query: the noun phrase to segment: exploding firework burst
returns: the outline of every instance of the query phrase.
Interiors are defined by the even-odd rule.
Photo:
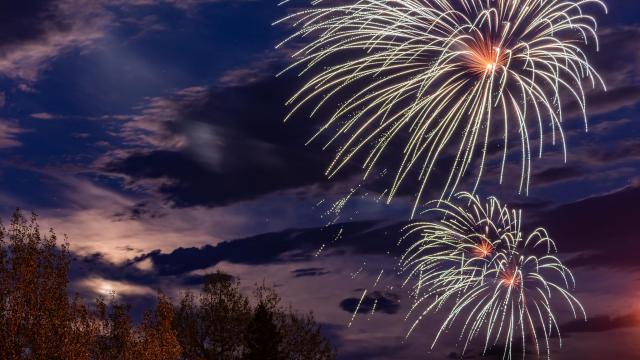
[[[443,333],[457,325],[460,327],[459,339],[464,345],[463,353],[474,338],[484,333],[484,351],[497,344],[505,343],[504,357],[512,358],[514,340],[521,340],[524,357],[527,340],[533,341],[533,346],[540,355],[541,348],[546,350],[546,356],[550,357],[550,337],[557,335],[560,339],[560,330],[553,311],[558,304],[555,296],[567,303],[576,318],[579,313],[587,319],[583,307],[569,291],[575,284],[572,274],[555,255],[555,244],[541,227],[525,237],[521,228],[521,212],[509,209],[492,196],[484,203],[477,197],[467,193],[461,193],[456,197],[459,203],[444,201],[441,205],[430,210],[437,217],[437,221],[416,223],[410,226],[406,238],[418,234],[420,238],[409,246],[401,261],[401,266],[407,275],[407,282],[412,284],[412,291],[415,301],[407,317],[412,320],[409,335],[425,316],[437,312],[445,313],[445,318],[432,344],[434,346]]]
[[[300,75],[310,74],[310,79],[287,103],[293,106],[288,118],[305,106],[310,106],[312,117],[323,107],[330,107],[332,113],[311,140],[324,133],[330,133],[326,147],[336,144],[337,152],[327,171],[328,176],[333,176],[361,152],[365,179],[393,143],[398,143],[405,148],[395,162],[395,172],[387,200],[391,200],[406,177],[414,177],[419,184],[413,213],[435,168],[446,174],[442,187],[441,199],[449,199],[467,173],[475,173],[475,191],[490,155],[494,153],[500,168],[499,178],[502,183],[511,136],[515,132],[521,160],[520,191],[528,191],[533,147],[529,139],[534,133],[539,137],[538,156],[542,156],[544,139],[551,133],[552,143],[560,142],[566,159],[566,150],[562,128],[564,106],[569,99],[580,109],[586,123],[585,96],[584,86],[605,86],[581,47],[592,42],[597,50],[596,20],[586,12],[593,5],[607,9],[601,0],[367,0],[339,2],[313,1],[315,6],[284,18],[279,22],[292,22],[299,30],[282,43],[305,37],[312,40],[293,55],[294,63],[287,69],[302,68]],[[490,148],[493,139],[497,145]]]

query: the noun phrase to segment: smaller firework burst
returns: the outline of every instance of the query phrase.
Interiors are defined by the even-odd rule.
[[[522,215],[520,210],[510,210],[492,196],[485,202],[468,193],[459,193],[454,202],[440,202],[440,206],[430,209],[436,220],[415,223],[408,227],[404,240],[417,236],[417,240],[409,245],[401,260],[401,268],[407,275],[406,284],[411,283],[414,303],[407,316],[412,322],[408,336],[426,315],[438,312],[445,313],[445,318],[431,345],[432,349],[443,333],[457,326],[464,353],[473,339],[484,335],[484,351],[495,345],[505,344],[504,358],[512,358],[514,340],[521,342],[524,357],[528,340],[532,341],[536,352],[546,351],[546,357],[550,358],[550,337],[561,335],[554,311],[560,300],[568,305],[574,317],[586,315],[581,304],[569,291],[575,286],[573,275],[555,255],[557,248],[544,229],[539,228],[526,236],[521,228]]]

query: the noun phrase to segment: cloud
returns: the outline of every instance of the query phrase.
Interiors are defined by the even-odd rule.
[[[589,132],[599,135],[603,135],[612,132],[612,131],[628,125],[633,123],[631,119],[627,118],[623,118],[616,120],[609,120],[598,123],[594,125],[589,125]]]
[[[121,128],[120,137],[133,148],[113,152],[96,162],[96,168],[111,175],[124,177],[131,186],[150,184],[171,204],[178,207],[201,206],[216,207],[259,198],[269,194],[298,189],[302,197],[309,188],[328,188],[337,184],[348,189],[359,184],[364,173],[359,161],[365,152],[357,156],[341,170],[339,175],[329,181],[324,171],[335,155],[336,147],[322,148],[324,138],[304,146],[315,133],[327,114],[320,110],[315,119],[306,119],[302,114],[286,123],[282,122],[289,110],[284,104],[300,82],[291,73],[278,78],[273,75],[283,66],[282,54],[269,54],[263,60],[248,67],[231,70],[222,75],[218,82],[208,87],[197,86],[181,89],[167,95],[150,99],[138,109],[138,114],[128,116]],[[394,173],[383,169],[395,169],[399,165],[396,156],[381,156],[377,163],[377,170],[372,171],[363,187],[363,192],[382,193],[387,189]],[[434,192],[446,182],[448,173],[437,167],[431,174],[431,185],[423,195]],[[406,181],[397,189],[396,198],[415,195],[414,181]],[[401,152],[399,141],[388,146],[387,155]],[[406,176],[417,182],[420,167],[415,166]],[[448,154],[442,161],[443,165],[455,155]]]
[[[640,101],[640,47],[635,39],[640,35],[640,26],[619,26],[605,29],[600,32],[600,52],[591,52],[590,56],[595,67],[602,77],[608,90],[604,92],[599,88],[591,89],[587,87],[587,111],[589,116],[604,114],[627,107],[632,107]],[[567,113],[574,117],[580,113],[577,102],[567,106]]]
[[[583,169],[573,166],[563,166],[559,167],[549,168],[533,175],[532,182],[537,185],[541,185],[559,182],[564,180],[577,178],[585,175],[585,171]]]
[[[177,8],[188,10],[200,5],[211,3],[223,2],[229,0],[102,0],[105,4],[114,5],[145,6],[154,6],[164,4],[173,6]]]
[[[116,26],[123,14],[116,16],[114,9],[127,9],[134,11],[135,7],[167,4],[183,10],[191,10],[200,4],[217,2],[213,0],[135,0],[131,1],[117,0],[33,0],[29,1],[5,1],[0,6],[0,75],[16,81],[22,90],[31,90],[32,84],[37,81],[42,71],[48,68],[53,60],[73,50],[86,50],[96,45],[97,41],[108,36],[111,29]]]
[[[611,89],[604,93],[598,96],[594,96],[590,97],[587,103],[588,115],[592,116],[604,114],[624,108],[633,106],[640,101],[640,86],[635,85],[633,86],[627,86]],[[571,106],[569,106],[569,111],[571,111]]]
[[[595,332],[604,332],[624,328],[640,326],[640,316],[636,313],[630,313],[617,316],[605,315],[601,315],[589,317],[587,321],[581,320],[574,320],[560,325],[560,330],[563,335],[567,335],[576,333]]]
[[[615,162],[632,160],[640,158],[640,140],[635,138],[632,139],[620,140],[611,145],[607,144],[603,144],[602,146],[593,146],[587,149],[585,149],[587,153],[585,159],[593,163],[608,164]]]
[[[361,299],[355,297],[343,299],[340,303],[340,307],[345,311],[353,314],[357,310],[357,314],[370,313],[373,311],[375,305],[375,313],[395,314],[400,310],[399,297],[396,293],[375,291],[370,294],[368,294]]]
[[[602,29],[599,34],[600,38],[600,51],[591,55],[597,69],[602,75],[607,84],[611,87],[620,88],[628,84],[637,83],[640,78],[640,48],[634,39],[640,34],[640,27],[636,26],[615,26]]]
[[[536,224],[548,229],[551,237],[558,243],[560,252],[582,252],[579,256],[575,257],[567,262],[567,266],[604,266],[618,268],[632,267],[637,268],[640,264],[635,257],[628,255],[638,251],[637,232],[631,224],[636,223],[638,218],[638,203],[640,203],[640,185],[633,184],[622,189],[609,193],[588,198],[540,212]]]
[[[123,281],[114,281],[96,277],[87,278],[79,282],[77,285],[100,296],[107,297],[114,295],[117,297],[124,296],[136,296],[153,295],[156,293],[153,289]]]
[[[58,118],[56,115],[44,112],[40,112],[42,113],[34,113],[30,115],[31,117],[35,119],[46,120],[50,120]]]
[[[332,244],[325,254],[329,256],[333,250],[338,254],[342,254],[339,250],[349,249],[362,254],[385,254],[388,250],[388,236],[397,227],[375,227],[379,223],[371,221],[341,224],[327,227],[304,229],[305,230],[293,229],[270,233],[262,234],[245,238],[220,242],[216,245],[207,245],[202,247],[178,248],[168,253],[157,251],[137,257],[138,261],[150,258],[159,274],[164,275],[175,275],[188,273],[195,270],[209,268],[223,262],[252,265],[308,261],[313,255],[317,253],[319,248],[337,233],[338,229],[342,229],[343,237],[338,244]]]
[[[330,272],[322,268],[313,267],[311,268],[302,268],[291,271],[291,273],[293,273],[295,278],[304,277],[309,277],[320,276],[328,274]]]
[[[125,176],[130,185],[152,182],[159,185],[156,190],[175,206],[182,207],[199,205],[215,207],[257,198],[274,192],[327,183],[323,170],[328,162],[328,157],[303,145],[314,131],[303,120],[284,125],[282,121],[285,115],[284,99],[293,82],[271,76],[256,78],[248,83],[229,79],[234,76],[229,73],[223,85],[185,88],[168,96],[153,98],[123,125],[121,135],[127,143],[139,145],[130,150],[114,152],[97,162],[96,166],[113,175]]]
[[[91,45],[98,39],[105,35],[105,29],[111,20],[110,14],[94,1],[72,0],[38,0],[26,2],[5,2],[0,9],[0,32],[2,36],[0,40],[0,75],[16,80],[24,84],[29,84],[37,80],[40,72],[48,66],[51,60],[71,49],[85,47]]]
[[[131,186],[150,184],[172,205],[182,207],[198,205],[215,207],[258,198],[280,191],[328,184],[322,172],[331,161],[332,149],[325,153],[318,151],[320,145],[307,147],[302,146],[319,124],[314,119],[311,125],[306,119],[298,118],[285,125],[281,123],[287,110],[282,104],[300,81],[293,77],[273,78],[285,61],[285,53],[268,53],[248,66],[229,70],[213,85],[184,88],[170,95],[151,99],[123,127],[123,136],[132,144],[143,144],[131,150],[115,152],[103,159],[100,165],[104,171],[126,178]],[[589,108],[590,114],[601,114],[635,104],[640,99],[636,80],[640,77],[627,63],[637,61],[640,65],[640,56],[630,35],[640,31],[635,28],[612,28],[603,33],[601,53],[595,54],[594,59],[610,87],[609,93],[595,92]],[[587,168],[577,165],[569,168],[551,168],[534,175],[533,184],[554,184],[583,176]],[[445,156],[436,168],[425,196],[438,196],[437,191],[447,179],[446,164],[451,159]],[[388,186],[390,178],[369,180],[365,186],[368,191],[381,192]],[[417,174],[409,173],[399,191],[399,195],[415,195],[415,183],[411,181]],[[336,179],[346,179],[362,172],[354,158],[352,162]],[[384,157],[379,160],[380,168],[395,169],[398,160]],[[612,67],[605,60],[613,56],[628,60],[623,65]],[[594,127],[594,132],[602,133],[611,128],[603,122]],[[484,179],[496,180],[492,168],[488,168]],[[472,176],[467,176],[466,181],[474,180]],[[499,151],[495,155],[496,159],[502,155]],[[492,152],[500,146],[491,146]],[[605,154],[593,157],[597,160]]]
[[[14,182],[17,176],[24,185],[11,194],[19,197],[3,203],[2,211],[7,213],[17,207],[36,210],[40,216],[40,222],[45,228],[52,227],[69,236],[72,243],[72,250],[82,256],[98,253],[113,262],[121,262],[154,249],[169,251],[187,243],[191,245],[214,244],[225,238],[233,238],[255,232],[252,223],[255,219],[248,219],[246,212],[238,209],[226,209],[222,210],[197,208],[186,209],[178,211],[159,204],[151,198],[146,198],[118,192],[95,183],[77,173],[78,170],[71,167],[61,169],[43,168],[29,168],[25,165],[18,171],[5,167],[3,175],[3,180]],[[33,191],[34,186],[46,188],[44,192]],[[263,229],[270,227],[261,224]],[[0,197],[7,200],[1,192]],[[15,193],[19,190],[25,194]]]
[[[18,147],[22,145],[22,144],[18,137],[19,135],[28,131],[17,124],[15,122],[4,119],[0,119],[0,149],[4,149]]]

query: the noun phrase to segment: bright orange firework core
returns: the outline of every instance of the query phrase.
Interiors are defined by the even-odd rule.
[[[469,45],[468,66],[473,73],[480,76],[500,69],[505,63],[504,50],[499,48],[498,46],[491,41],[485,40],[475,42]]]
[[[518,272],[514,269],[507,269],[502,271],[500,276],[502,284],[506,287],[516,287],[520,286],[521,281]]]
[[[477,257],[484,258],[491,255],[493,250],[493,247],[491,243],[483,239],[480,244],[479,244],[475,246],[474,247],[472,251],[473,255]]]

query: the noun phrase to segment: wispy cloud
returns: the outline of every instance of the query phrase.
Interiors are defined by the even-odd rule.
[[[38,80],[42,72],[49,67],[55,59],[71,51],[87,51],[96,45],[99,40],[109,36],[109,32],[118,25],[122,14],[116,16],[112,9],[130,10],[135,11],[136,7],[144,6],[169,5],[189,12],[201,4],[218,2],[214,0],[69,0],[36,0],[25,2],[15,2],[3,9],[3,13],[0,17],[0,30],[3,34],[0,44],[0,75],[15,80],[19,88],[26,91],[32,90],[33,83]],[[156,25],[149,23],[150,17],[139,23],[148,28]]]
[[[14,121],[12,121],[5,119],[0,119],[0,149],[12,148],[21,146],[22,144],[19,139],[19,135],[28,131],[30,131],[21,127]]]

